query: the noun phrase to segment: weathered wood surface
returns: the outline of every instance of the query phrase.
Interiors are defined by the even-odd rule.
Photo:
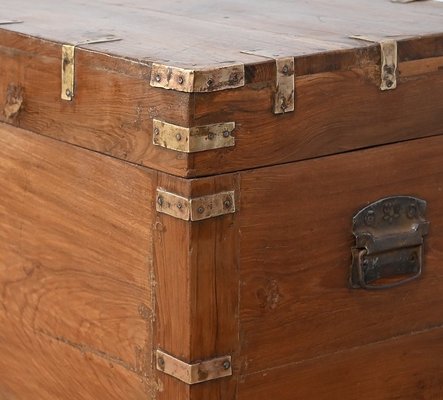
[[[153,310],[151,295],[152,232],[154,174],[121,162],[2,124],[0,128],[0,324],[0,397],[8,399],[87,399],[128,397],[145,400],[155,390],[151,367]]]
[[[290,164],[241,173],[241,209],[238,215],[241,234],[240,245],[240,332],[243,363],[242,374],[257,372],[343,350],[442,325],[443,292],[443,270],[441,260],[443,256],[443,201],[443,166],[441,159],[443,148],[443,137],[436,137]],[[428,203],[427,218],[430,222],[430,232],[425,242],[425,267],[421,279],[390,290],[373,291],[350,289],[348,283],[351,250],[354,240],[351,230],[354,214],[369,203],[393,195],[410,195],[425,199]],[[435,357],[441,358],[442,354],[436,349]]]
[[[441,361],[443,354],[443,327],[426,332],[403,336],[349,351],[335,353],[309,361],[285,366],[260,372],[244,378],[239,386],[237,400],[266,400],[276,396],[281,400],[308,399],[323,400],[437,400],[442,399],[443,387],[443,365]]]
[[[238,328],[238,229],[235,214],[194,222],[183,221],[164,214],[158,214],[155,225],[155,240],[154,245],[156,282],[156,346],[161,349],[188,363],[229,355],[233,357],[235,376],[201,384],[190,387],[183,383],[160,372],[157,378],[164,390],[158,393],[158,400],[180,399],[211,400],[234,399],[239,366],[237,354],[239,349]],[[235,175],[229,175],[192,180],[182,179],[159,173],[158,187],[189,198],[194,198],[228,190],[239,190]]]
[[[124,39],[120,42],[92,45],[99,51],[140,60],[167,62],[175,64],[203,66],[231,61],[249,63],[264,61],[263,57],[248,54],[249,51],[259,50],[269,54],[300,55],[362,47],[367,47],[367,43],[350,39],[349,36],[357,34],[380,37],[403,37],[442,33],[443,4],[433,1],[427,1],[408,4],[395,4],[387,0],[338,0],[333,2],[322,0],[305,2],[233,0],[219,2],[215,4],[194,0],[185,2],[167,1],[146,3],[142,0],[129,0],[119,3],[109,0],[100,0],[87,5],[80,0],[72,0],[68,2],[17,0],[2,5],[2,18],[23,19],[23,24],[9,25],[7,29],[60,42],[75,43],[91,36],[103,36],[113,34]]]

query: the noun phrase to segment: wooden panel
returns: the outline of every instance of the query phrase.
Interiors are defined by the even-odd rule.
[[[152,144],[152,117],[181,125],[187,126],[189,106],[189,94],[152,88],[149,86],[150,68],[144,64],[98,54],[80,49],[76,49],[76,73],[75,96],[73,101],[61,100],[61,45],[14,34],[0,30],[0,98],[4,105],[0,115],[1,120],[29,130],[118,158],[135,163],[161,169],[176,174],[184,174],[187,163],[186,156],[162,149]]]
[[[2,14],[6,18],[24,19],[24,24],[11,25],[6,28],[30,35],[42,37],[56,41],[75,41],[93,34],[112,34],[121,37],[122,41],[109,44],[94,45],[99,51],[108,52],[124,57],[199,66],[230,61],[250,63],[263,61],[263,57],[251,56],[248,51],[260,49],[270,54],[290,55],[307,54],[329,51],[338,51],[348,48],[367,47],[366,42],[349,39],[349,36],[357,34],[380,37],[419,36],[435,33],[442,33],[441,19],[443,15],[443,6],[435,1],[417,2],[413,4],[395,4],[386,0],[337,0],[333,2],[324,0],[287,2],[282,0],[267,2],[225,0],[212,4],[197,0],[182,2],[170,0],[146,3],[142,0],[127,0],[117,3],[111,0],[99,0],[85,6],[81,0],[72,0],[67,4],[50,0],[35,2],[28,0],[17,0],[3,5]],[[65,23],[67,14],[71,23]]]
[[[244,372],[258,371],[377,341],[442,324],[443,291],[443,238],[441,234],[443,227],[443,166],[441,159],[443,148],[443,136],[419,140],[297,163],[241,173],[241,211],[239,215],[241,235],[241,307],[240,314],[242,354],[245,358]],[[425,267],[423,276],[418,280],[391,290],[373,291],[350,289],[348,285],[348,272],[351,261],[351,247],[354,241],[351,231],[352,217],[361,208],[371,202],[392,195],[412,195],[428,201],[427,219],[432,223],[426,243]]]
[[[156,339],[157,347],[188,363],[228,355],[233,356],[235,376],[219,379],[193,386],[189,386],[160,372],[157,377],[164,389],[159,394],[159,400],[181,399],[204,400],[210,398],[216,400],[234,398],[238,368],[238,269],[237,256],[238,230],[235,214],[227,215],[196,222],[188,222],[163,214],[158,214],[156,224],[155,255],[157,315],[156,328]],[[234,175],[188,180],[159,174],[158,186],[166,190],[190,198],[208,195],[223,191],[235,189],[238,195],[238,186]]]
[[[97,368],[96,377],[79,375],[80,366],[72,365],[73,380],[65,383],[72,386],[81,377],[85,387],[96,387],[98,398],[106,397],[108,381],[117,372],[107,371],[108,363],[122,366],[133,374],[138,374],[137,382],[151,375],[152,319],[150,268],[151,262],[149,251],[152,242],[153,200],[154,174],[124,163],[15,128],[3,124],[0,128],[0,287],[1,304],[0,311],[1,326],[5,327],[4,336],[0,343],[3,364],[0,374],[5,381],[11,381],[20,370],[9,369],[7,364],[17,362],[4,357],[16,357],[22,363],[26,363],[27,353],[35,351],[35,364],[32,368],[39,368],[54,379],[47,383],[49,391],[57,383],[62,384],[71,370],[65,370],[64,352],[77,363],[82,353],[91,353],[107,361]],[[29,384],[38,385],[44,378],[35,372],[25,377]],[[13,393],[20,397],[24,395],[14,381]],[[140,389],[136,383],[132,392],[136,399]],[[49,356],[53,349],[70,347]],[[18,347],[15,355],[6,350],[11,347]],[[97,379],[102,384],[90,382]],[[127,378],[131,383],[136,378]]]
[[[393,339],[345,352],[335,353],[325,357],[297,364],[288,365],[274,369],[268,370],[243,378],[238,393],[238,400],[266,400],[275,396],[282,400],[304,399],[327,400],[438,400],[442,398],[443,388],[443,329],[439,328],[428,332],[415,334]]]
[[[190,175],[205,175],[214,173],[215,165],[218,172],[226,172],[311,158],[370,146],[443,133],[443,104],[440,98],[443,91],[443,64],[435,64],[433,69],[422,66],[423,75],[411,77],[411,63],[406,63],[404,74],[401,64],[397,90],[385,92],[379,90],[379,68],[366,59],[367,63],[363,68],[301,76],[296,79],[296,103],[294,112],[276,116],[271,112],[273,93],[273,80],[267,84],[251,84],[241,90],[195,95],[194,125],[201,125],[222,119],[236,122],[236,144],[234,148],[226,149],[213,153],[194,153],[190,160]],[[422,65],[429,65],[425,60]]]

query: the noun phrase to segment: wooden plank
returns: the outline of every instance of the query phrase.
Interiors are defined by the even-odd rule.
[[[155,398],[151,396],[151,390],[146,378],[128,369],[126,365],[116,360],[87,349],[81,350],[70,343],[58,339],[35,333],[23,326],[19,316],[12,318],[1,311],[0,316],[0,322],[2,327],[0,331],[0,347],[2,355],[0,359],[0,399],[5,400],[27,399],[44,400],[91,400],[102,399],[119,400],[128,396],[132,399],[139,400],[150,400]]]
[[[0,30],[0,98],[5,99],[3,109],[0,113],[0,120],[48,136],[134,163],[165,170],[171,173],[183,174],[187,164],[185,155],[178,156],[175,152],[165,151],[152,144],[152,118],[156,118],[184,126],[188,125],[189,94],[155,89],[149,86],[150,68],[146,64],[98,54],[80,49],[76,49],[76,73],[75,96],[73,101],[65,101],[60,99],[61,85],[61,45],[23,36]],[[17,98],[16,91],[21,94],[20,106],[16,111]]]
[[[328,400],[395,400],[440,399],[443,391],[443,365],[441,361],[443,354],[443,328],[438,328],[430,331],[401,337],[340,353],[335,353],[328,356],[298,364],[292,364],[254,374],[243,378],[239,387],[238,400],[265,400],[277,396],[281,400],[305,399]]]
[[[240,321],[241,353],[244,360],[243,373],[251,373],[390,338],[442,324],[442,306],[443,271],[441,264],[443,237],[439,234],[443,228],[442,198],[443,194],[443,167],[441,160],[443,137],[438,136],[408,142],[297,163],[245,172],[241,174],[241,210],[238,216],[241,234],[240,255],[240,270],[241,292]],[[393,195],[410,195],[425,199],[428,203],[427,217],[432,227],[426,240],[424,273],[420,279],[391,290],[374,291],[350,289],[348,284],[351,249],[355,241],[351,232],[352,218],[357,211],[371,202]]]
[[[379,68],[368,65],[355,69],[301,76],[296,79],[296,96],[295,111],[281,116],[272,114],[273,83],[248,85],[241,90],[204,94],[195,94],[194,124],[201,125],[220,119],[235,121],[236,125],[236,147],[213,153],[196,153],[191,156],[189,175],[206,175],[214,173],[214,165],[218,173],[284,163],[420,137],[443,134],[443,105],[439,98],[443,88],[443,71],[438,68],[410,78],[411,64],[399,65],[398,88],[388,93],[379,91],[380,77]]]
[[[124,39],[111,45],[107,44],[93,45],[100,51],[140,60],[165,61],[189,65],[206,65],[234,60],[238,62],[249,63],[256,58],[242,51],[257,49],[265,49],[271,52],[281,52],[283,56],[315,53],[330,50],[338,51],[351,47],[365,47],[364,43],[350,40],[349,36],[357,34],[384,36],[422,36],[428,34],[442,33],[441,19],[443,15],[443,7],[435,1],[418,2],[411,4],[395,4],[387,0],[360,1],[342,0],[331,2],[320,0],[305,2],[286,2],[282,0],[257,3],[251,0],[234,1],[228,0],[214,4],[204,4],[195,0],[182,3],[171,0],[147,4],[142,0],[126,0],[123,4],[107,0],[97,1],[85,7],[81,0],[72,0],[68,5],[50,0],[42,0],[37,3],[29,0],[18,0],[4,5],[2,13],[12,19],[26,20],[23,24],[9,25],[8,29],[57,41],[72,42],[96,32],[116,35]],[[70,22],[66,23],[67,14]]]
[[[14,371],[6,366],[17,361],[6,358],[6,348],[14,347],[19,337],[23,343],[17,354],[23,364],[27,351],[44,337],[67,344],[78,352],[90,352],[140,375],[139,379],[151,376],[151,361],[153,308],[151,298],[151,258],[149,251],[152,242],[153,200],[154,174],[122,162],[2,124],[0,128],[0,173],[2,184],[0,188],[0,311],[1,325],[7,329],[1,342],[3,365],[0,374],[4,380],[14,380]],[[63,382],[65,376],[63,355],[52,355],[46,364],[42,356],[48,352],[47,345],[42,345],[42,351],[36,349],[34,368],[49,369],[55,382]],[[86,387],[96,385],[91,380],[108,380],[106,376],[86,376],[82,377]],[[44,378],[34,371],[37,376],[27,375],[26,379],[34,385]],[[22,333],[29,336],[30,344],[26,344]],[[108,374],[102,368],[97,373]]]
[[[195,222],[186,221],[163,214],[157,214],[155,243],[156,296],[157,302],[156,341],[158,348],[188,363],[229,355],[233,357],[234,376],[190,386],[159,372],[156,378],[162,383],[163,391],[159,393],[159,399],[182,399],[203,400],[209,398],[216,400],[234,397],[236,388],[238,365],[238,273],[237,254],[238,231],[235,214],[226,215]],[[238,193],[238,186],[234,175],[190,180],[159,174],[158,184],[161,188],[188,198],[200,197],[223,191],[235,189]]]

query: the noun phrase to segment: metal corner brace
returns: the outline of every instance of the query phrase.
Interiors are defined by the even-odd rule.
[[[200,383],[225,377],[232,375],[231,357],[229,356],[220,357],[192,364],[186,363],[160,350],[157,350],[156,357],[157,370],[161,371],[180,380],[185,383],[191,385]]]
[[[156,194],[156,209],[157,211],[185,221],[198,221],[215,217],[228,214],[235,213],[236,209],[235,204],[235,191],[227,191],[191,199],[186,198],[159,188]]]
[[[69,101],[73,101],[72,100],[74,96],[75,80],[75,50],[76,46],[102,43],[109,42],[119,41],[123,39],[112,36],[108,36],[95,39],[91,39],[79,42],[73,45],[71,44],[62,44],[61,82],[61,99]]]
[[[224,65],[219,67],[197,70],[176,67],[153,63],[151,73],[150,86],[155,87],[191,93],[220,91],[221,90],[238,88],[245,85],[245,72],[243,64]]]
[[[188,128],[153,119],[153,144],[158,146],[177,151],[187,153],[191,153],[227,147],[231,147],[235,145],[235,137],[232,135],[235,128],[235,122],[230,122],[213,124]]]

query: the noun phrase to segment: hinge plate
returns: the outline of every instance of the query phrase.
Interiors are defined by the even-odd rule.
[[[227,191],[205,196],[189,199],[159,188],[156,193],[156,207],[157,211],[185,221],[198,221],[223,215],[236,212],[235,201],[235,191]]]
[[[153,119],[153,143],[158,146],[177,151],[186,153],[190,153],[235,146],[235,140],[233,133],[235,126],[234,122],[221,123],[195,127],[188,128]]]
[[[231,358],[230,356],[226,356],[191,364],[186,363],[162,351],[157,350],[157,370],[161,371],[178,379],[190,385],[196,384],[232,375]]]
[[[192,93],[197,92],[210,92],[237,88],[245,85],[245,81],[244,64],[225,65],[220,67],[210,69],[194,70],[152,63],[150,86],[173,90]]]
[[[95,44],[109,42],[119,41],[122,39],[112,36],[107,36],[94,39],[89,39],[79,42],[75,44],[63,44],[62,46],[61,81],[61,99],[69,101],[72,101],[74,96],[75,82],[75,47],[82,45]]]
[[[295,63],[293,57],[276,58],[276,91],[274,101],[274,114],[282,114],[288,112],[294,111],[295,95]]]

